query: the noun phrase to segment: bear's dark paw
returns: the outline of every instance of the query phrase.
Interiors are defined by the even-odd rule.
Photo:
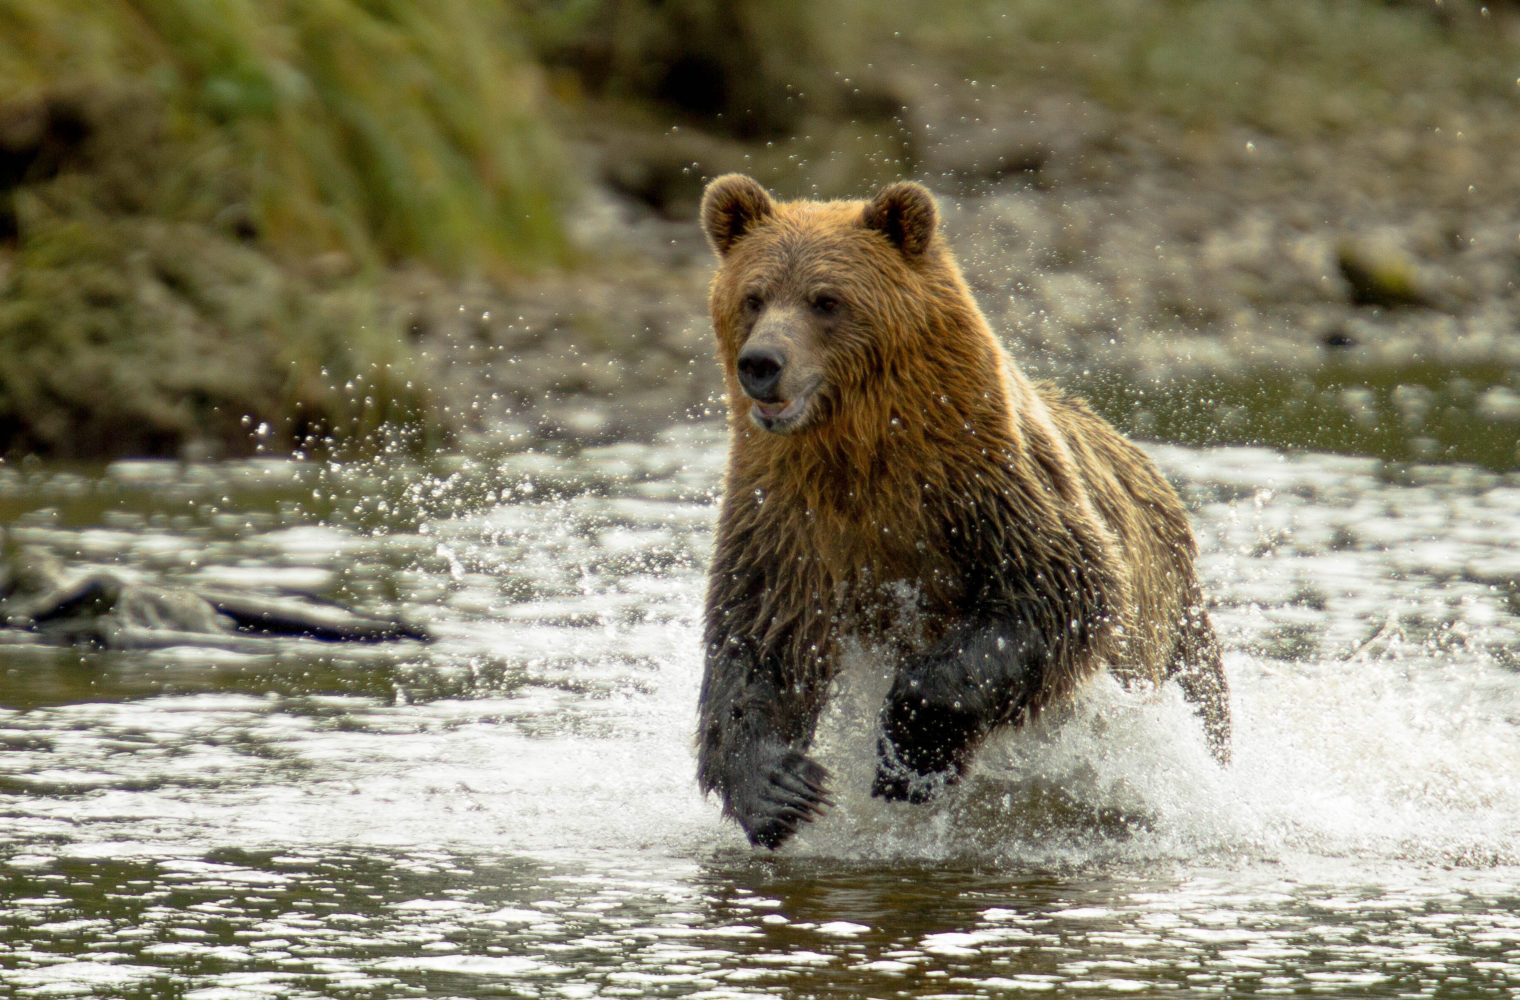
[[[778,743],[756,747],[756,759],[752,778],[731,796],[730,810],[754,845],[775,850],[794,834],[803,822],[812,822],[834,803],[825,790],[830,772],[800,752]]]
[[[959,778],[973,747],[983,733],[977,714],[930,679],[914,673],[899,677],[882,716],[882,733],[878,742],[878,768],[871,794],[889,801],[925,802]]]

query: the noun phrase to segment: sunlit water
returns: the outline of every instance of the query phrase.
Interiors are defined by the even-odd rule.
[[[1319,993],[1340,996],[1507,996],[1520,982],[1520,480],[1449,466],[1387,473],[1368,460],[1239,449],[1153,449],[1192,509],[1231,684],[1237,729],[1234,765],[1218,770],[1177,692],[1128,691],[1101,677],[1076,705],[986,749],[972,778],[937,806],[884,805],[867,797],[879,660],[860,649],[820,737],[840,805],[778,856],[754,852],[694,787],[691,736],[700,666],[699,617],[724,442],[714,428],[692,428],[648,445],[453,458],[430,468],[275,461],[204,467],[127,463],[92,471],[0,466],[0,513],[22,543],[143,578],[311,591],[426,621],[437,642],[342,648],[292,639],[240,654],[191,648],[108,654],[50,648],[9,636],[0,656],[0,997],[254,997],[923,996]]]

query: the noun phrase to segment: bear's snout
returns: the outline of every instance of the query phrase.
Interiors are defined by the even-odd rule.
[[[738,379],[745,393],[751,398],[759,402],[777,402],[782,400],[777,392],[786,364],[786,356],[777,348],[762,346],[752,346],[744,349],[737,358],[736,367]]]

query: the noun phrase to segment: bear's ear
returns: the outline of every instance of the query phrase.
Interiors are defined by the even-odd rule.
[[[915,182],[901,181],[887,187],[865,206],[862,219],[865,227],[883,232],[906,257],[915,258],[923,254],[932,240],[937,226],[937,211],[934,198],[926,188]]]
[[[708,240],[719,257],[725,256],[736,242],[759,223],[774,213],[775,205],[767,191],[757,182],[748,176],[734,173],[721,176],[709,183],[702,198],[701,218]]]

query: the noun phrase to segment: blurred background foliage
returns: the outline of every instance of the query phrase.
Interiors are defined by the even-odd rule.
[[[742,167],[795,193],[856,194],[886,176],[935,174],[945,87],[1000,87],[1004,95],[1062,94],[1191,135],[1247,130],[1301,144],[1394,128],[1430,131],[1456,105],[1472,130],[1515,121],[1520,75],[1511,9],[1458,0],[1021,0],[847,0],[841,3],[655,0],[0,0],[0,452],[54,455],[217,453],[359,435],[399,421],[422,427],[422,441],[440,441],[461,426],[428,365],[413,292],[423,271],[445,301],[461,286],[521,287],[545,273],[596,267],[596,240],[572,239],[588,188],[607,184],[670,217],[688,215],[704,175]]]
[[[1496,29],[1488,5],[1455,0],[1256,0],[1102,0],[1096,3],[1026,0],[1016,3],[977,0],[938,7],[915,0],[884,0],[897,18],[920,20],[913,41],[956,64],[974,78],[1021,84],[1035,91],[1055,79],[1110,107],[1161,114],[1188,125],[1217,128],[1245,125],[1287,139],[1388,126],[1458,95],[1471,101],[1515,107],[1514,95],[1495,85],[1515,74],[1515,40]]]
[[[341,250],[365,265],[418,257],[446,269],[554,261],[562,249],[557,213],[564,194],[559,156],[535,74],[505,6],[457,0],[417,3],[406,0],[8,0],[0,6],[0,70],[12,115],[41,116],[38,155],[97,156],[96,167],[173,148],[152,170],[124,170],[107,196],[119,207],[184,220],[209,221],[243,212],[231,222],[289,255]],[[97,148],[67,148],[70,133],[102,143]],[[70,166],[61,162],[28,164],[32,176]],[[10,139],[13,163],[24,143]]]
[[[687,112],[703,125],[746,137],[777,137],[797,131],[808,112],[832,115],[898,111],[920,70],[932,65],[963,79],[1026,89],[1031,95],[1054,90],[1079,94],[1114,108],[1160,114],[1190,125],[1213,127],[1248,125],[1289,138],[1388,124],[1453,96],[1514,108],[1514,96],[1495,85],[1514,76],[1516,53],[1512,31],[1498,29],[1492,11],[1513,6],[1452,0],[1100,0],[1080,4],[1056,0],[897,0],[710,4],[691,0],[519,0],[534,50],[552,65],[572,67],[595,92],[658,101]]]

